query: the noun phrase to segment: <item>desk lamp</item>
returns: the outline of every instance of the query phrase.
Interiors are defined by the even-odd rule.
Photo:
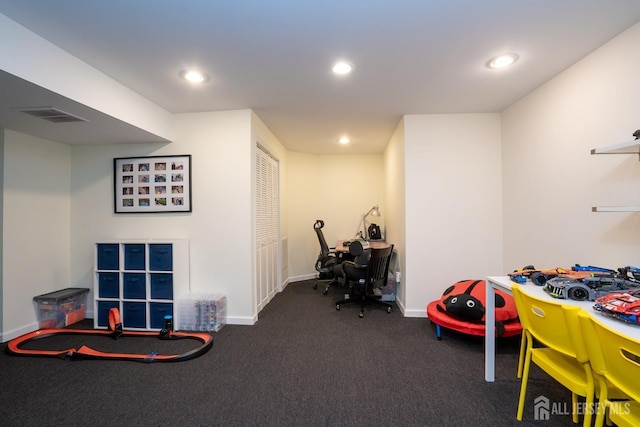
[[[355,235],[360,238],[367,240],[368,236],[367,235],[367,230],[366,219],[369,215],[379,217],[380,215],[379,209],[378,205],[374,205],[369,211],[362,215],[358,228]],[[362,225],[362,230],[359,229]]]

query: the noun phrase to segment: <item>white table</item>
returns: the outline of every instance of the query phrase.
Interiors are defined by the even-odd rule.
[[[494,289],[498,289],[505,292],[512,294],[511,288],[515,283],[507,276],[489,276],[486,281],[486,300],[485,304],[486,308],[485,347],[485,381],[490,382],[495,382],[495,306]],[[593,309],[594,301],[577,301],[569,299],[559,299],[551,297],[542,287],[533,284],[530,280],[520,286],[524,292],[533,296],[550,300],[560,304],[575,305],[581,307],[595,317],[604,324],[636,340],[640,340],[640,325],[632,325],[602,314]]]

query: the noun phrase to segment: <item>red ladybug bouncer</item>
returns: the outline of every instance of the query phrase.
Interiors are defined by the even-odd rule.
[[[427,316],[436,326],[437,339],[441,338],[440,326],[466,334],[485,336],[485,292],[486,282],[482,280],[464,280],[458,282],[446,289],[440,299],[427,304]],[[495,317],[496,323],[495,332],[497,337],[507,337],[521,334],[522,327],[519,321],[515,303],[512,296],[500,290],[495,290]]]

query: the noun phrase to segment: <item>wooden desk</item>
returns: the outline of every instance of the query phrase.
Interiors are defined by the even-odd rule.
[[[376,249],[384,249],[390,247],[390,246],[391,245],[386,242],[382,241],[369,241],[369,248]],[[344,243],[347,240],[340,240],[336,243],[335,250],[337,252],[349,252],[349,246],[345,246]]]
[[[485,360],[485,380],[488,382],[495,382],[495,328],[488,325],[495,325],[495,306],[494,289],[499,289],[512,295],[511,287],[515,284],[508,276],[493,276],[486,279],[486,295]],[[577,301],[569,299],[559,299],[551,297],[541,286],[534,285],[530,280],[525,283],[519,285],[522,291],[540,299],[547,299],[562,304],[579,306],[596,318],[602,323],[612,328],[633,339],[640,341],[640,325],[632,325],[605,315],[593,309],[594,301]]]

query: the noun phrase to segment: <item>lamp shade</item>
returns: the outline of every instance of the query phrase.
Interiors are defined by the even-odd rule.
[[[378,231],[374,234],[380,237],[373,237],[376,239],[381,239],[382,237],[380,230],[380,224],[368,224],[367,219],[369,216],[378,217],[382,217],[378,205],[374,205],[372,208],[362,215],[358,228],[356,232],[356,238],[366,239],[367,240],[371,238],[371,231],[367,229],[370,225],[374,225],[374,228]],[[380,223],[377,219],[375,223]]]

